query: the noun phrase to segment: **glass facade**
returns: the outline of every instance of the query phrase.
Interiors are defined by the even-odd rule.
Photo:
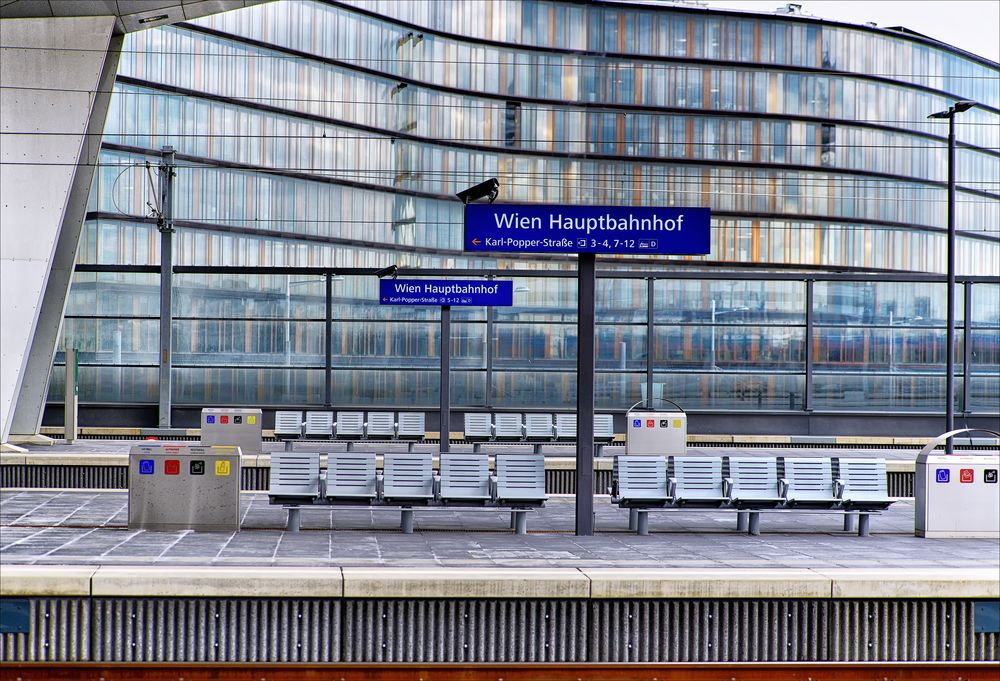
[[[159,236],[147,206],[155,199],[147,168],[167,144],[177,151],[175,265],[354,268],[369,267],[538,271],[515,279],[515,307],[453,311],[451,399],[459,407],[571,408],[575,405],[576,291],[572,258],[518,258],[462,253],[462,207],[453,194],[490,176],[500,178],[500,201],[584,204],[709,206],[713,212],[710,255],[667,258],[604,257],[598,291],[597,402],[601,409],[625,408],[652,393],[696,410],[941,411],[944,394],[944,284],[894,280],[892,272],[944,273],[946,242],[946,124],[925,117],[963,98],[982,104],[957,118],[957,262],[961,277],[958,367],[969,366],[958,409],[995,414],[1000,403],[1000,174],[1000,66],[903,34],[796,17],[651,6],[503,0],[284,0],[126,36],[78,260],[83,265],[158,265]],[[332,324],[327,332],[324,275],[178,274],[173,285],[174,404],[323,405],[350,407],[437,405],[440,342],[437,309],[379,308],[374,278],[345,275],[332,280]],[[157,400],[158,275],[120,271],[78,272],[73,284],[62,340],[81,350],[80,399],[94,403],[151,403]],[[686,263],[698,267],[756,266],[757,278],[671,278],[666,271]],[[878,282],[841,279],[829,273],[845,269],[886,270]],[[812,268],[810,276],[774,276],[775,267]],[[49,399],[62,399],[61,372],[55,371]]]

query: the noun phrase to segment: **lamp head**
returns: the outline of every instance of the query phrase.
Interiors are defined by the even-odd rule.
[[[952,108],[956,114],[958,113],[966,111],[976,106],[977,106],[977,102],[968,100],[961,100],[954,103]]]
[[[457,193],[456,196],[465,204],[485,198],[492,204],[498,196],[499,190],[499,182],[497,178],[490,178],[490,179],[471,187]]]

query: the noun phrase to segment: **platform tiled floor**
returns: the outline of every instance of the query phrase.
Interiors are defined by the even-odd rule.
[[[913,501],[898,502],[887,513],[872,518],[872,536],[866,538],[843,532],[841,515],[762,514],[762,535],[755,537],[735,532],[735,514],[714,512],[652,513],[650,536],[640,537],[627,532],[627,513],[610,505],[607,497],[595,498],[597,534],[591,538],[574,536],[574,498],[553,496],[546,507],[529,514],[527,537],[511,533],[508,514],[496,510],[446,509],[416,510],[416,533],[407,536],[399,532],[399,509],[309,509],[302,512],[302,532],[284,532],[285,513],[281,507],[269,506],[265,493],[242,494],[242,533],[147,532],[127,529],[127,493],[123,491],[33,491],[1,490],[0,495],[0,563],[16,564],[371,566],[586,567],[677,567],[681,568],[768,567],[832,568],[837,567],[994,567],[1000,572],[1000,542],[993,540],[930,540],[913,537]]]

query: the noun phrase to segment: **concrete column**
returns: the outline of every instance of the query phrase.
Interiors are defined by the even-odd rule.
[[[32,436],[39,432],[48,383],[100,147],[100,143],[121,48],[121,36],[112,36],[115,16],[0,19],[0,128],[5,133],[0,153],[0,301],[4,319],[0,328],[0,441],[6,442],[11,435]]]

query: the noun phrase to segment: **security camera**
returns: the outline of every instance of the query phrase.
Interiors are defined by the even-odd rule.
[[[398,269],[397,265],[394,264],[375,271],[375,275],[380,278],[390,277],[394,279],[397,277]]]
[[[457,193],[456,196],[465,204],[485,198],[492,204],[498,196],[499,190],[499,182],[497,178],[490,179]]]

